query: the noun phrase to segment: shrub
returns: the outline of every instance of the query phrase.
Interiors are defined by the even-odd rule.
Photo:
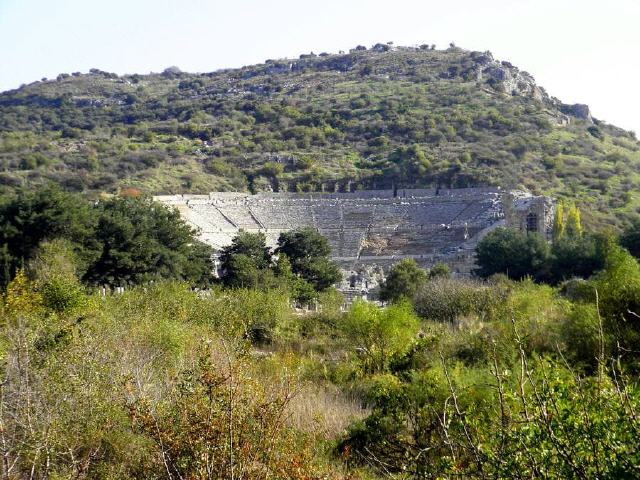
[[[597,292],[600,310],[605,322],[606,331],[610,333],[629,357],[638,359],[637,352],[640,348],[640,302],[640,265],[631,255],[621,248],[617,247],[611,249],[607,256],[605,269],[594,278],[593,286]]]
[[[417,291],[414,297],[414,307],[417,313],[423,318],[441,322],[453,323],[461,317],[469,315],[477,315],[482,317],[487,315],[495,302],[499,300],[498,290],[478,282],[461,280],[456,280],[440,277],[425,283]]]
[[[237,356],[225,346],[223,352],[204,350],[195,366],[181,373],[180,384],[164,401],[155,404],[145,397],[137,398],[129,407],[133,428],[154,441],[158,473],[163,471],[178,478],[233,478],[236,471],[240,478],[262,478],[266,477],[300,479],[317,478],[310,451],[285,424],[285,412],[294,393],[285,379],[276,391],[249,375],[246,360]]]
[[[380,474],[401,474],[411,478],[510,478],[514,472],[536,478],[544,467],[544,475],[553,478],[590,478],[597,475],[606,478],[630,478],[636,475],[640,452],[634,442],[638,426],[634,413],[640,404],[637,389],[619,380],[615,382],[604,377],[584,380],[558,363],[520,357],[527,370],[518,372],[499,362],[486,371],[466,369],[444,363],[442,369],[435,368],[416,373],[405,384],[385,378],[373,387],[387,386],[369,417],[352,425],[339,447],[344,459],[357,464],[367,464]]]
[[[379,308],[373,304],[362,301],[356,301],[340,323],[339,328],[345,336],[347,341],[355,350],[360,357],[362,368],[367,372],[381,372],[386,370],[393,355],[399,354],[406,350],[417,333],[419,326],[419,321],[415,316],[410,305],[405,302],[392,305],[385,308]]]

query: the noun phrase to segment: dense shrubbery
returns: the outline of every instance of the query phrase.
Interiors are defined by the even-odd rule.
[[[496,362],[484,371],[462,370],[456,365],[443,364],[421,372],[412,372],[404,382],[388,377],[374,387],[375,406],[372,414],[365,420],[354,425],[340,447],[348,459],[358,464],[369,463],[384,476],[403,473],[410,478],[512,478],[515,472],[525,478],[634,478],[640,471],[640,458],[635,439],[639,425],[635,413],[640,405],[640,396],[636,387],[620,379],[620,373],[609,369],[607,378],[583,378],[559,363],[535,358],[529,359],[522,353],[520,359],[526,367],[522,370]]]
[[[288,424],[289,402],[301,389],[294,370],[277,367],[264,374],[250,355],[243,333],[261,321],[273,333],[288,320],[290,313],[286,298],[275,293],[266,295],[251,291],[217,292],[203,299],[182,283],[160,283],[115,296],[99,297],[77,292],[74,279],[58,280],[56,285],[66,298],[78,296],[82,300],[71,305],[48,302],[47,283],[53,274],[42,271],[43,259],[37,266],[38,281],[32,282],[21,271],[7,289],[2,312],[2,389],[0,417],[2,424],[2,475],[9,478],[38,478],[84,476],[88,478],[253,478],[320,478],[323,467],[313,459],[308,437]]]
[[[342,313],[330,290],[320,293],[321,312],[299,316],[289,307],[289,292],[277,284],[250,288],[217,286],[206,292],[194,292],[186,282],[157,282],[112,295],[89,294],[77,278],[76,246],[66,239],[44,241],[7,287],[2,303],[0,429],[0,468],[6,477],[168,478],[256,478],[506,478],[517,472],[536,478],[633,478],[639,475],[638,416],[640,401],[637,379],[640,330],[635,313],[640,302],[640,265],[624,249],[608,248],[604,269],[590,279],[558,288],[496,275],[488,282],[455,280],[442,275],[425,276],[413,298],[403,297],[385,308],[359,301]],[[259,242],[251,250],[266,263],[271,260]]]
[[[453,280],[444,278],[442,279],[434,279],[420,286],[413,297],[416,312],[424,318],[441,322],[454,322],[458,319],[470,314],[483,315],[489,311],[494,303],[502,299],[497,288],[492,288],[487,285],[469,280]]]
[[[353,424],[338,448],[353,465],[369,465],[382,476],[404,473],[411,478],[447,478],[454,475],[469,478],[507,478],[518,472],[528,477],[571,478],[608,478],[635,477],[640,471],[640,453],[634,440],[640,426],[636,414],[640,401],[637,380],[638,325],[633,314],[635,298],[640,292],[640,266],[628,253],[613,246],[607,253],[606,268],[586,284],[596,294],[573,303],[562,298],[550,287],[528,281],[515,283],[504,279],[485,284],[441,280],[426,282],[414,303],[419,314],[440,322],[458,320],[454,329],[423,322],[424,335],[403,351],[385,373],[369,380],[365,398],[373,410],[367,418]]]

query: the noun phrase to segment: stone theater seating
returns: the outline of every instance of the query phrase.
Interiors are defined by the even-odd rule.
[[[375,190],[346,193],[260,193],[255,195],[233,192],[217,192],[206,195],[176,195],[160,196],[155,199],[178,209],[184,219],[198,230],[202,240],[218,249],[228,245],[240,229],[252,232],[264,232],[271,247],[275,245],[280,232],[301,227],[312,227],[327,237],[332,249],[332,256],[347,270],[354,270],[359,264],[387,266],[405,257],[415,258],[418,263],[428,266],[438,261],[444,261],[454,266],[454,272],[467,273],[473,262],[473,248],[483,233],[505,222],[501,199],[502,192],[496,188],[469,188],[448,190],[418,189],[392,190]]]

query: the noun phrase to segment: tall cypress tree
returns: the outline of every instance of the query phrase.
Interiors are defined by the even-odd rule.
[[[564,213],[564,205],[562,201],[558,201],[556,205],[554,221],[553,228],[553,241],[557,240],[563,237],[565,232]]]
[[[578,208],[575,204],[572,204],[568,211],[567,215],[565,228],[565,232],[568,237],[576,238],[581,236],[583,231],[581,223],[581,217],[580,212]]]

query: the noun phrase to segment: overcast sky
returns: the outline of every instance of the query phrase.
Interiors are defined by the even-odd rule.
[[[268,58],[297,57],[300,53],[347,50],[356,45],[393,41],[396,45],[433,44],[443,49],[451,42],[470,50],[491,50],[498,59],[506,60],[531,73],[548,92],[566,102],[589,104],[595,117],[640,133],[640,0],[459,0],[455,1],[409,0],[233,0],[0,0],[0,92],[45,77],[95,68],[118,73],[147,73],[175,65],[186,71],[207,71],[261,62]]]

